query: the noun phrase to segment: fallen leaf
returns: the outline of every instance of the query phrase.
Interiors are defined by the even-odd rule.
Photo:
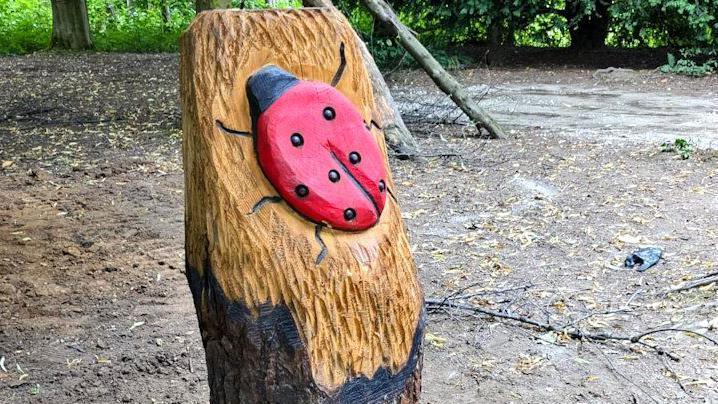
[[[446,342],[446,338],[441,337],[433,334],[431,333],[426,333],[425,338],[426,341],[437,347],[442,348]]]

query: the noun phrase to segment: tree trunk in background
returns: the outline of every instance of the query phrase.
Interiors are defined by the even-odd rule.
[[[500,47],[503,43],[502,35],[501,26],[499,22],[494,21],[489,27],[488,31],[489,43],[490,47],[495,48]]]
[[[407,27],[402,24],[389,4],[382,0],[362,0],[373,16],[388,27],[397,40],[426,72],[440,89],[451,98],[454,103],[464,112],[479,129],[483,128],[487,130],[491,138],[506,138],[505,133],[500,125],[485,111],[476,103],[466,89],[459,84],[457,80],[446,71],[442,66],[410,31]]]
[[[74,50],[81,50],[90,49],[92,46],[89,29],[89,24],[85,0],[52,0],[53,30],[51,48]]]
[[[196,8],[196,12],[199,13],[204,10],[217,9],[222,9],[231,8],[231,0],[196,0],[195,2]]]
[[[166,0],[161,0],[160,5],[162,10],[163,28],[166,32],[168,29],[168,27],[171,20],[171,11],[169,5]]]
[[[200,13],[180,39],[180,75],[185,183],[186,274],[193,295],[206,355],[211,404],[255,403],[417,403],[420,390],[424,323],[423,296],[398,205],[390,194],[377,225],[355,233],[334,230],[306,220],[287,203],[260,203],[277,192],[260,167],[253,137],[230,134],[225,127],[238,131],[252,131],[254,120],[250,112],[256,99],[247,95],[247,78],[269,63],[300,74],[303,79],[331,83],[339,70],[344,72],[335,86],[355,106],[365,122],[372,118],[373,91],[354,29],[337,10],[327,8],[273,10],[269,11],[216,10]],[[327,157],[320,148],[305,148],[307,163]],[[374,128],[370,130],[380,150],[385,150],[383,136]],[[386,174],[386,190],[395,189],[391,174]],[[306,174],[328,179],[326,173],[312,171]],[[303,104],[284,104],[289,108],[303,109]]]
[[[571,42],[571,47],[578,49],[597,49],[605,46],[605,42],[609,27],[609,9],[611,2],[607,0],[595,0],[595,11],[589,16],[580,16],[581,11],[580,0],[573,0],[566,3],[566,14],[570,24],[577,18],[580,19],[570,28]]]
[[[357,33],[357,42],[359,45],[371,79],[376,107],[377,119],[382,126],[387,143],[396,154],[400,157],[411,157],[418,153],[419,147],[416,141],[404,123],[397,106],[381,73],[366,45]],[[326,7],[335,8],[331,0],[303,0],[303,5],[307,7]]]

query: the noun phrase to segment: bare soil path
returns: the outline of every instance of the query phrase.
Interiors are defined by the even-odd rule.
[[[673,140],[678,137],[684,138],[703,148],[718,148],[718,84],[714,78],[693,80],[682,78],[674,85],[666,75],[662,77],[654,72],[620,69],[603,71],[583,72],[582,77],[574,77],[582,71],[571,70],[568,78],[549,80],[545,77],[533,82],[502,80],[492,84],[471,85],[468,90],[477,97],[483,99],[483,106],[501,121],[522,129],[539,129],[582,138],[595,138],[607,141],[653,143]],[[434,89],[423,87],[401,86],[395,94],[403,113],[417,120],[465,124],[469,121],[452,102]],[[691,91],[699,82],[707,87]],[[485,77],[487,72],[478,71],[474,76]],[[535,77],[538,71],[529,71],[528,76]],[[515,76],[520,77],[521,73],[517,71]]]
[[[715,130],[716,77],[693,80],[640,70],[631,80],[595,79],[590,71],[566,69],[468,70],[459,73],[464,82],[477,86],[489,82],[497,91],[485,100],[516,136],[506,141],[487,141],[469,137],[473,130],[420,113],[411,125],[428,157],[413,161],[391,160],[399,188],[398,192],[427,296],[437,298],[467,288],[463,293],[476,295],[466,303],[558,324],[574,323],[584,331],[629,334],[658,327],[681,326],[715,337],[718,333],[718,290],[715,284],[678,294],[664,295],[673,286],[718,270],[718,154],[710,147],[695,151],[687,161],[659,150],[663,138],[642,135],[644,127],[657,134],[664,125],[694,134],[700,146],[714,146]],[[176,55],[63,55],[40,54],[0,59],[0,248],[0,403],[77,403],[206,403],[206,370],[194,310],[183,272],[183,204]],[[504,321],[452,312],[430,314],[426,344],[423,400],[428,403],[679,402],[712,403],[718,401],[718,347],[683,332],[658,333],[645,341],[670,351],[678,362],[638,344],[581,342]],[[437,93],[419,72],[398,72],[393,84],[404,105],[419,104],[411,93],[429,99]],[[660,264],[643,273],[620,268],[626,255],[641,245],[658,245],[666,250]],[[605,99],[617,101],[606,110],[590,109]],[[656,103],[671,109],[669,114],[655,113]]]

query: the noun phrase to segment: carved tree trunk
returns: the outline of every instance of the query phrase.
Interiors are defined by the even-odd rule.
[[[418,144],[406,126],[401,116],[397,106],[381,73],[366,45],[357,34],[357,42],[360,48],[373,85],[374,97],[376,105],[377,117],[383,126],[386,141],[395,153],[400,156],[413,156],[417,154],[419,150]],[[324,7],[335,8],[331,0],[304,0],[303,5],[310,7]]]
[[[92,45],[90,37],[89,24],[85,0],[52,0],[53,29],[52,36],[52,47],[61,49],[78,50],[90,49]]]
[[[196,11],[198,14],[203,11],[207,10],[216,9],[226,9],[231,7],[231,0],[195,0]]]
[[[423,297],[389,173],[383,134],[369,123],[375,118],[374,97],[359,42],[343,15],[331,8],[257,11],[208,11],[198,16],[181,38],[181,92],[184,136],[183,149],[186,184],[186,249],[187,271],[205,347],[212,403],[299,402],[363,403],[368,402],[417,402],[420,389],[424,319]],[[365,211],[352,204],[366,204],[371,199],[376,216],[362,226]],[[332,130],[335,121],[354,125],[352,130]],[[313,122],[309,128],[294,128],[286,124]],[[270,153],[264,147],[270,141],[278,142]],[[314,195],[324,195],[318,206],[312,203]],[[381,179],[364,175],[370,171],[381,173]],[[297,92],[305,96],[304,102],[294,102]],[[340,231],[342,219],[352,231]],[[349,205],[334,203],[334,199],[348,200]],[[328,137],[320,143],[317,136],[326,132]],[[342,142],[356,142],[345,150]],[[268,164],[279,160],[279,168]]]

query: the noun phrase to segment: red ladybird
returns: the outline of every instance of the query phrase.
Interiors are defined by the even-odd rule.
[[[317,225],[317,239],[324,249],[316,261],[321,261],[326,253],[323,243],[319,237],[321,226],[347,231],[367,230],[378,222],[385,205],[387,192],[386,173],[383,156],[370,129],[352,103],[334,87],[343,73],[345,64],[343,44],[340,49],[341,65],[331,85],[319,82],[303,81],[275,66],[266,66],[251,76],[247,82],[247,92],[253,120],[253,133],[259,164],[266,177],[279,193],[279,197],[264,197],[253,209],[254,213],[267,203],[284,201],[299,214]],[[251,134],[228,129],[218,120],[221,129],[233,134],[246,135]]]

